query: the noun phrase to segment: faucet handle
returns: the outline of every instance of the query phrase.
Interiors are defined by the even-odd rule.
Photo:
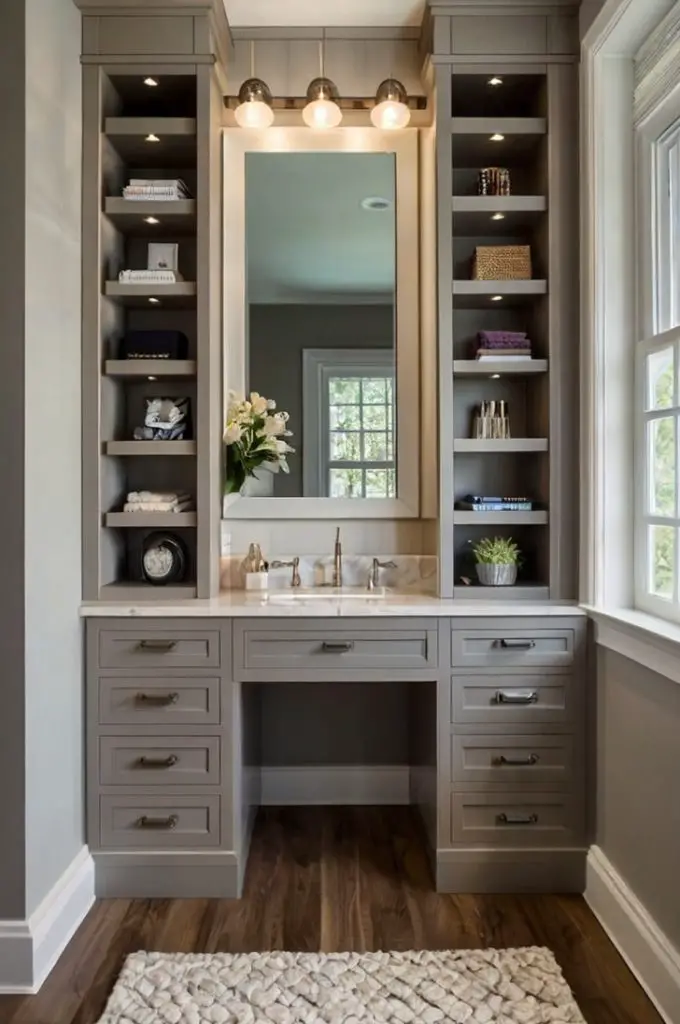
[[[270,565],[271,568],[293,568],[291,587],[296,588],[301,585],[301,579],[299,571],[299,566],[300,560],[299,556],[295,556],[292,560],[288,561],[274,560]]]

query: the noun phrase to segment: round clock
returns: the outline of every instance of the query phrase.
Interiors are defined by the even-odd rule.
[[[182,581],[186,573],[188,561],[186,548],[183,542],[174,534],[162,532],[155,532],[145,538],[142,549],[142,573],[144,578],[148,583],[161,586]]]

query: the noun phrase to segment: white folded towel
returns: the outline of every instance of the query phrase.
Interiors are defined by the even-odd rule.
[[[131,504],[139,503],[158,502],[178,502],[188,499],[190,496],[188,492],[153,492],[145,490],[141,491],[129,492],[126,501]]]
[[[175,513],[193,510],[193,504],[192,500],[188,499],[180,502],[128,502],[124,504],[123,511],[134,513],[156,512]]]

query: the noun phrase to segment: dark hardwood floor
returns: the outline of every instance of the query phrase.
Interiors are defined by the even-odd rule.
[[[37,997],[0,997],[1,1024],[95,1024],[127,954],[140,949],[163,951],[342,950],[547,946],[555,953],[588,1024],[661,1024],[661,1020],[580,896],[448,896],[434,893],[418,820],[408,808],[263,808],[256,825],[243,900],[109,900],[96,903]]]

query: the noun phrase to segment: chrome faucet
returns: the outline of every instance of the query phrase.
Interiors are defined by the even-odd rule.
[[[377,557],[374,556],[371,569],[369,572],[367,584],[367,589],[370,591],[374,590],[379,584],[379,573],[381,569],[394,569],[398,567],[395,562],[391,560],[382,563]]]
[[[334,557],[332,583],[333,587],[342,587],[343,583],[342,564],[342,545],[340,539],[340,527],[337,527],[334,551]]]
[[[296,556],[290,561],[284,561],[276,560],[271,563],[271,568],[292,568],[293,572],[292,574],[291,587],[296,588],[300,587],[301,583],[301,579],[299,569],[300,558]]]

